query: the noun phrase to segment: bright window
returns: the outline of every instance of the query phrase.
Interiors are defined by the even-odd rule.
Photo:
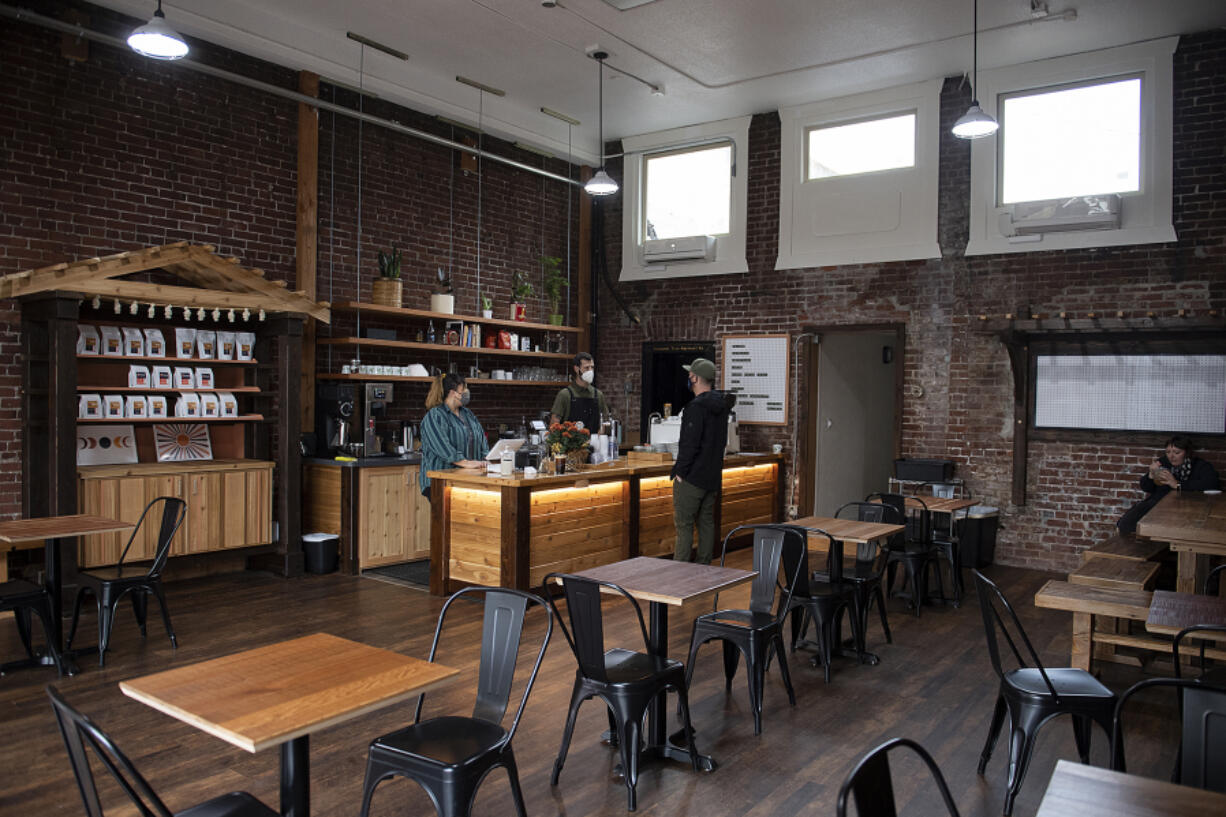
[[[730,230],[732,175],[732,145],[726,144],[645,156],[644,160],[645,234],[648,239],[662,239],[701,235],[726,235]]]
[[[1140,191],[1142,79],[1133,77],[1055,90],[1045,90],[1002,96],[1001,161],[1001,204],[1088,195]]]
[[[847,124],[811,128],[807,132],[807,171],[806,180],[852,175],[893,169],[914,167],[915,161],[915,136],[916,114],[909,113]]]

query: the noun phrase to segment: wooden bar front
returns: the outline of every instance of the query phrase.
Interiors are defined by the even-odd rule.
[[[484,472],[455,469],[432,471],[431,592],[440,596],[472,583],[529,589],[539,586],[545,575],[554,571],[573,572],[637,556],[658,556],[672,553],[675,537],[672,508],[671,464],[628,466],[619,463],[590,467],[581,472],[531,478],[486,476]],[[781,456],[743,454],[726,457],[716,522],[721,536],[739,525],[779,520]]]

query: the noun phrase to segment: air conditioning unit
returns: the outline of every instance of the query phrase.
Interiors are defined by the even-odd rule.
[[[1120,225],[1121,199],[1118,194],[1095,196],[1083,196],[1013,204],[1000,213],[999,226],[1002,234],[1008,236],[1018,236],[1077,231],[1118,229]]]
[[[678,238],[645,240],[643,246],[643,259],[646,264],[686,261],[711,261],[715,259],[716,251],[716,238],[711,236],[692,236]]]

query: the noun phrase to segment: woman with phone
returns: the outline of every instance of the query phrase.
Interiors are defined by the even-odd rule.
[[[1139,487],[1148,495],[1133,505],[1117,522],[1117,528],[1124,533],[1133,533],[1140,519],[1165,496],[1173,489],[1184,491],[1196,491],[1215,490],[1219,489],[1219,477],[1212,464],[1204,460],[1192,456],[1194,444],[1190,437],[1183,435],[1174,435],[1166,443],[1164,452],[1150,462],[1148,471],[1140,479]]]

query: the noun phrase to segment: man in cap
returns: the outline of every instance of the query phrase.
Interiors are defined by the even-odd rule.
[[[695,396],[683,409],[677,459],[672,470],[674,515],[676,534],[674,560],[690,561],[695,522],[698,528],[698,543],[697,562],[705,564],[711,563],[715,540],[714,512],[722,477],[724,451],[726,447],[728,416],[736,401],[735,395],[715,390],[716,368],[713,362],[704,358],[697,358],[685,367],[689,387]]]

